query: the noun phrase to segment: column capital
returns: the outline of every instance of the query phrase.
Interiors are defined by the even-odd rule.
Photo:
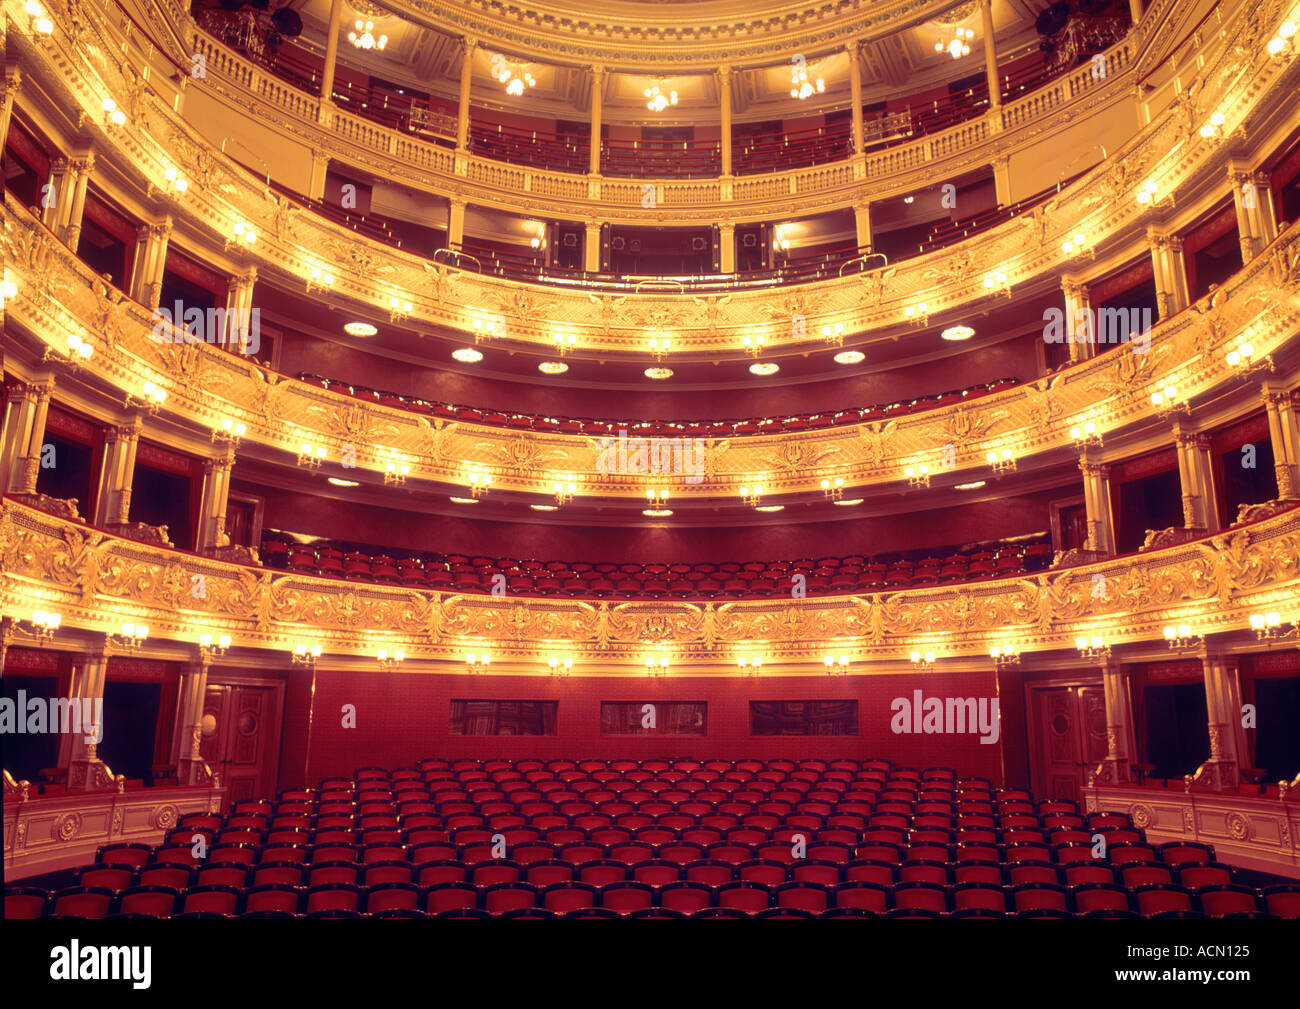
[[[1170,251],[1176,254],[1182,254],[1184,247],[1184,242],[1181,236],[1174,235],[1166,236],[1166,241]]]
[[[1147,243],[1154,249],[1162,249],[1168,246],[1169,236],[1152,225],[1149,225],[1146,232]]]
[[[1261,397],[1267,409],[1271,411],[1276,411],[1291,404],[1292,397],[1290,392],[1265,383],[1261,388]]]
[[[235,453],[233,447],[227,443],[214,449],[213,455],[203,460],[204,473],[210,475],[217,472],[228,472],[233,466],[236,460]]]
[[[472,55],[474,51],[479,45],[479,41],[475,36],[465,35],[460,39],[460,47],[462,54],[468,57]]]
[[[1089,292],[1089,286],[1085,283],[1071,276],[1061,276],[1060,281],[1061,289],[1066,296],[1080,299],[1085,302],[1088,300]]]
[[[607,69],[603,64],[595,63],[597,64],[592,64],[590,68],[593,79],[598,81],[607,73]]]
[[[733,67],[728,64],[724,64],[719,66],[716,71],[719,76],[724,80],[729,78],[733,72]]]
[[[0,82],[0,100],[9,100],[17,95],[21,89],[22,73],[21,68],[16,66],[6,67],[3,78]]]

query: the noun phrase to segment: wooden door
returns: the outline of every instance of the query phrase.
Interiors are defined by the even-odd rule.
[[[214,682],[210,680],[205,694],[203,725],[200,748],[204,761],[219,774],[222,786],[228,789],[228,803],[255,798],[274,798],[277,791],[283,684],[278,682],[248,681]]]
[[[1097,766],[1106,756],[1106,723],[1104,693],[1100,683],[1033,688],[1033,734],[1032,781],[1036,797],[1081,800],[1081,790],[1086,781],[1088,770]]]

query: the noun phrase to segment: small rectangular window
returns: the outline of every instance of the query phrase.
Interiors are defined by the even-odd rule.
[[[750,702],[751,734],[757,736],[858,736],[858,702],[854,700],[831,700],[827,701],[754,701]]]
[[[451,704],[449,735],[494,736],[556,736],[558,702],[552,701],[452,699]]]
[[[707,702],[692,702],[637,701],[633,702],[601,702],[601,734],[608,735],[706,736],[707,732]]]

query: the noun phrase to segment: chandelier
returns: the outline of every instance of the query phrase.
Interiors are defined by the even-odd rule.
[[[974,37],[975,32],[971,29],[956,28],[951,41],[946,44],[942,41],[936,41],[934,50],[941,53],[946,51],[954,60],[970,54],[970,42]]]
[[[521,96],[527,88],[536,86],[536,81],[530,73],[511,68],[503,54],[494,54],[491,60],[491,76],[505,86],[506,93],[513,96]]]
[[[791,97],[800,100],[807,99],[811,94],[824,92],[825,88],[824,79],[820,78],[809,80],[804,60],[800,59],[792,66],[791,75]]]
[[[381,50],[385,49],[388,40],[386,35],[374,35],[375,26],[373,21],[357,19],[354,24],[354,30],[349,32],[348,39],[355,47],[365,50],[376,49]]]
[[[661,112],[670,105],[678,105],[678,93],[674,90],[665,93],[656,85],[644,90],[644,97],[648,98],[647,105],[648,109],[655,112]]]

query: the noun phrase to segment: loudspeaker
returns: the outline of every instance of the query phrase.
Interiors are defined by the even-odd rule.
[[[624,236],[614,236],[611,241],[611,248],[615,251],[624,251],[626,244]]]
[[[708,244],[704,238],[696,236],[691,239],[691,250],[694,252],[700,252],[704,251],[708,248]]]

